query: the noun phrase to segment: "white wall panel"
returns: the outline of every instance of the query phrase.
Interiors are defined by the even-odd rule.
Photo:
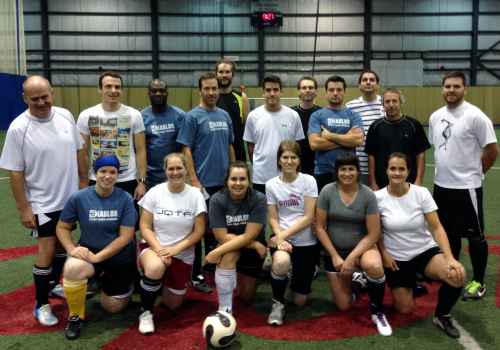
[[[406,0],[402,1],[386,0],[373,0],[373,12],[390,12],[394,13],[405,12],[466,12],[472,11],[472,1],[468,0]]]
[[[49,31],[77,31],[100,32],[141,31],[151,31],[151,20],[149,16],[128,16],[124,17],[110,16],[87,16],[69,15],[65,16],[55,15],[51,15],[49,18]]]
[[[106,12],[115,13],[140,12],[150,13],[150,1],[144,0],[114,0],[110,1],[96,0],[82,0],[78,1],[70,0],[52,0],[48,1],[48,10],[50,11],[79,12],[101,12],[108,13]]]

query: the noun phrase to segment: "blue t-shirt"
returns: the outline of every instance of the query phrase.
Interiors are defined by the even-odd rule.
[[[218,108],[214,111],[206,110],[199,106],[187,113],[182,123],[177,140],[177,142],[182,144],[191,148],[192,155],[196,174],[203,187],[221,186],[229,163],[228,149],[228,145],[233,143],[234,137],[232,123],[228,113]]]
[[[142,110],[141,114],[143,118],[145,128],[147,163],[147,170],[146,181],[148,185],[154,186],[166,181],[166,175],[164,169],[164,157],[170,153],[182,151],[182,145],[176,142],[176,141],[182,122],[187,114],[179,108],[168,104],[166,111],[162,113],[154,113],[149,106]]]
[[[361,116],[358,113],[346,108],[338,111],[327,107],[313,113],[310,118],[309,125],[308,134],[317,134],[321,135],[322,130],[320,125],[322,125],[329,131],[338,134],[345,134],[352,128],[357,126],[364,132],[363,125]],[[353,147],[341,147],[336,149],[328,151],[315,151],[315,163],[314,174],[333,173],[335,160],[338,155],[344,152],[349,151],[355,153],[357,148]]]
[[[66,204],[60,216],[60,220],[67,223],[72,223],[79,222],[81,231],[80,245],[86,247],[94,253],[97,253],[106,247],[114,240],[119,237],[119,232],[120,226],[124,226],[135,227],[137,216],[132,196],[120,188],[114,187],[113,193],[107,197],[102,197],[95,191],[95,185],[77,192],[72,195]],[[117,265],[130,263],[134,263],[136,259],[135,239],[133,240],[120,251],[105,261],[110,264]]]

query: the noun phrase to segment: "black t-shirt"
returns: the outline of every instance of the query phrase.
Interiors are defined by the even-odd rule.
[[[322,109],[314,104],[314,107],[308,110],[304,110],[299,105],[291,108],[299,114],[305,138],[301,143],[302,154],[301,165],[301,172],[306,174],[313,175],[314,173],[314,162],[315,152],[311,150],[307,134],[309,126],[309,120],[311,115],[316,111]]]
[[[220,93],[217,101],[216,106],[226,111],[230,116],[232,123],[233,127],[234,141],[233,146],[235,153],[236,159],[246,162],[246,153],[244,145],[243,136],[244,130],[241,112],[242,105],[240,105],[241,97],[243,92],[232,90],[229,94],[224,94]]]

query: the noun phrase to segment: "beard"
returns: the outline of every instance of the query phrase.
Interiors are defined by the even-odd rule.
[[[231,86],[232,80],[229,79],[227,80],[228,82],[224,84],[222,81],[219,81],[219,87],[222,88],[226,88]]]

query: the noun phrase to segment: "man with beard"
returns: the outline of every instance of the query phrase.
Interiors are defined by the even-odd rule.
[[[231,89],[231,84],[235,75],[236,65],[232,60],[222,59],[216,62],[215,71],[219,84],[219,97],[216,106],[224,110],[230,115],[233,126],[234,140],[233,146],[235,154],[236,160],[240,160],[246,162],[246,152],[243,137],[244,128],[245,126],[247,117],[250,111],[250,107],[247,95],[245,93]]]
[[[438,208],[439,218],[447,234],[454,258],[458,260],[461,249],[461,238],[468,238],[469,244],[469,253],[473,269],[473,277],[471,282],[465,286],[462,292],[462,298],[466,300],[478,300],[486,293],[486,287],[484,281],[488,255],[488,245],[484,235],[484,224],[482,204],[482,182],[484,175],[494,163],[499,153],[498,144],[491,120],[478,108],[465,101],[464,96],[467,92],[465,75],[458,71],[453,71],[446,74],[443,79],[442,94],[447,104],[432,114],[429,123],[429,142],[435,146],[435,174],[433,195]],[[443,328],[447,325],[439,325]]]
[[[329,106],[313,113],[309,123],[308,136],[311,149],[315,151],[315,161],[314,176],[318,185],[318,193],[327,184],[333,181],[335,159],[341,153],[348,151],[355,153],[355,147],[362,146],[364,138],[364,131],[361,117],[358,113],[344,107],[343,102],[345,95],[346,84],[344,79],[339,76],[330,76],[325,84],[326,96]]]
[[[318,92],[318,85],[316,79],[311,76],[302,76],[297,85],[297,92],[300,99],[300,104],[291,108],[299,114],[301,121],[304,134],[305,136],[307,133],[310,118],[313,113],[322,108],[315,105],[315,98]],[[314,153],[309,144],[308,137],[301,142],[302,155],[301,160],[301,172],[306,174],[313,175],[314,173]]]
[[[146,144],[147,162],[146,185],[146,190],[166,181],[166,175],[164,169],[164,157],[169,154],[175,152],[182,152],[182,145],[176,142],[180,127],[186,113],[177,107],[167,104],[168,93],[166,84],[163,80],[155,79],[149,83],[148,90],[148,96],[152,104],[141,111],[145,128]]]

